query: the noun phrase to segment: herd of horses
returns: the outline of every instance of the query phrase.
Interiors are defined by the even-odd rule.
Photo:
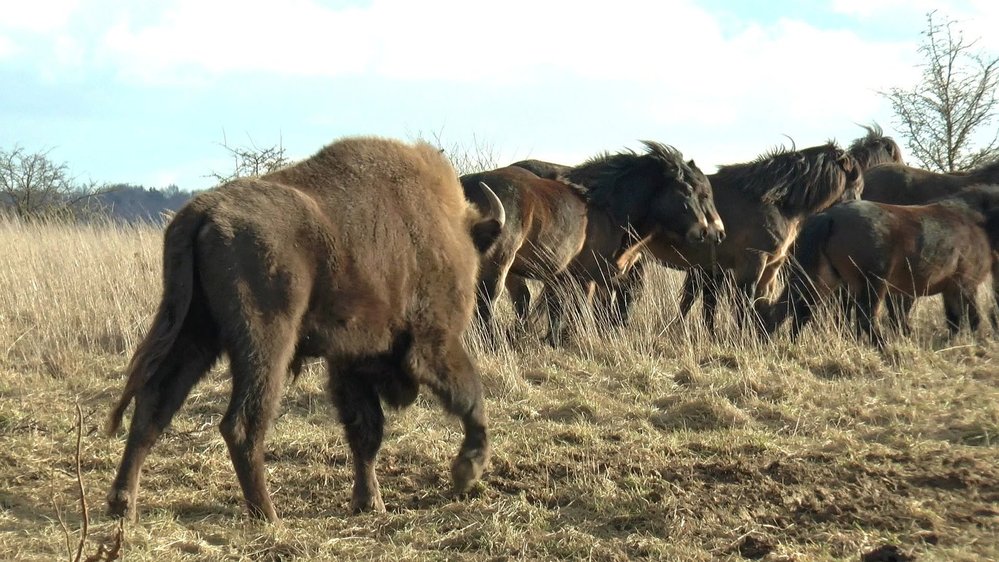
[[[877,316],[887,302],[891,321],[902,330],[914,299],[942,292],[950,330],[980,324],[975,292],[988,275],[999,281],[999,161],[964,174],[938,174],[905,165],[898,145],[875,125],[845,150],[833,142],[802,149],[779,147],[747,163],[723,166],[708,176],[673,146],[645,140],[644,150],[602,154],[575,166],[532,160],[458,177],[444,155],[432,146],[365,137],[339,140],[293,166],[256,178],[241,178],[196,196],[169,222],[164,237],[163,296],[153,322],[128,365],[125,388],[110,417],[109,430],[116,431],[129,404],[135,403],[125,449],[107,501],[111,514],[135,518],[140,466],[191,390],[222,356],[228,356],[233,383],[229,406],[220,426],[250,514],[273,521],[278,519],[266,485],[263,444],[286,380],[310,357],[326,360],[331,396],[346,433],[354,468],[352,511],[384,510],[374,466],[384,431],[383,403],[399,409],[413,403],[421,386],[434,391],[447,411],[461,419],[465,436],[450,469],[455,490],[463,493],[481,477],[490,457],[482,384],[464,337],[472,322],[480,322],[490,343],[501,336],[493,310],[504,288],[513,301],[518,334],[536,309],[547,315],[549,344],[557,345],[572,331],[575,313],[592,308],[613,324],[625,325],[652,262],[687,272],[678,310],[683,317],[700,295],[707,326],[712,326],[721,289],[733,287],[740,327],[762,334],[774,333],[788,317],[796,336],[829,295],[853,312],[858,331],[885,345]],[[527,280],[541,283],[535,304]]]

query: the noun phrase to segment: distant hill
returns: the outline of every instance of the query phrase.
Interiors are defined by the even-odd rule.
[[[110,192],[99,195],[96,199],[112,218],[126,222],[152,221],[158,223],[161,219],[161,213],[165,211],[176,211],[194,195],[190,192],[182,191],[175,186],[170,186],[164,189],[149,188],[125,184],[113,185]]]

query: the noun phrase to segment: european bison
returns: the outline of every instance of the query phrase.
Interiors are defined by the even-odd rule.
[[[107,500],[111,514],[135,517],[140,467],[145,457],[190,391],[224,352],[231,362],[232,395],[220,427],[251,514],[274,522],[278,519],[264,480],[264,440],[289,372],[299,369],[304,357],[327,359],[330,391],[352,451],[355,474],[351,506],[353,511],[384,510],[373,465],[384,434],[381,400],[396,408],[412,404],[421,385],[427,385],[463,423],[465,437],[451,471],[456,491],[466,491],[480,476],[489,457],[482,390],[477,371],[461,340],[474,312],[479,252],[488,248],[502,227],[504,214],[496,196],[486,217],[465,201],[454,170],[438,150],[423,142],[414,146],[377,138],[350,138],[333,143],[303,162],[258,178],[239,179],[197,196],[179,211],[165,231],[163,296],[153,323],[130,361],[125,389],[110,417],[109,430],[114,432],[133,397],[136,404],[123,457]]]

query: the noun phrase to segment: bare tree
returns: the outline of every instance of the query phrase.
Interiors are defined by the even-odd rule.
[[[922,33],[924,40],[918,51],[924,57],[922,82],[910,90],[895,88],[880,93],[890,100],[912,156],[928,169],[951,172],[971,169],[999,157],[999,132],[988,128],[996,116],[999,82],[999,57],[988,56],[976,47],[977,40],[967,41],[954,21],[936,22],[934,11],[927,14],[927,28]]]
[[[51,149],[32,153],[17,145],[11,151],[0,150],[0,206],[23,219],[31,219],[60,216],[77,217],[95,212],[99,205],[95,197],[111,191],[111,187],[91,182],[81,183],[71,176],[66,163],[57,164],[48,157]]]
[[[283,167],[291,163],[287,156],[280,137],[277,145],[265,147],[259,147],[250,137],[249,145],[232,147],[228,143],[226,135],[224,130],[221,146],[228,151],[234,162],[234,167],[231,173],[210,172],[207,177],[214,178],[219,184],[243,177],[252,176],[260,176]]]
[[[498,168],[498,158],[494,145],[488,142],[483,141],[473,136],[470,147],[456,142],[448,143],[443,140],[443,129],[432,132],[427,137],[421,132],[415,135],[417,139],[424,140],[436,147],[448,157],[459,176],[472,173]]]

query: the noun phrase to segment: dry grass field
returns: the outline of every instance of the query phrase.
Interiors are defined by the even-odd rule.
[[[475,344],[487,394],[495,455],[483,482],[466,498],[449,495],[449,463],[460,442],[459,425],[428,398],[389,416],[378,472],[388,513],[348,516],[351,474],[347,447],[324,391],[324,374],[316,364],[286,391],[280,416],[267,441],[270,487],[283,523],[275,528],[248,520],[218,426],[230,390],[223,365],[195,390],[144,466],[138,524],[124,526],[124,560],[635,560],[857,560],[883,546],[879,560],[999,560],[999,341],[992,335],[946,337],[940,301],[930,298],[918,306],[913,337],[895,340],[885,356],[845,335],[830,318],[821,319],[794,345],[783,335],[766,344],[736,334],[729,321],[710,337],[696,319],[687,330],[661,326],[674,312],[679,276],[663,270],[647,287],[632,327],[604,334],[590,328],[565,349],[553,350],[531,338],[489,353]],[[105,437],[103,423],[122,385],[123,369],[159,298],[160,231],[151,227],[7,224],[0,229],[0,560],[66,560],[74,555],[82,522],[76,471],[76,403],[83,411],[81,470],[91,522],[85,556],[113,534],[117,524],[104,514],[104,498],[123,448],[124,436]]]

